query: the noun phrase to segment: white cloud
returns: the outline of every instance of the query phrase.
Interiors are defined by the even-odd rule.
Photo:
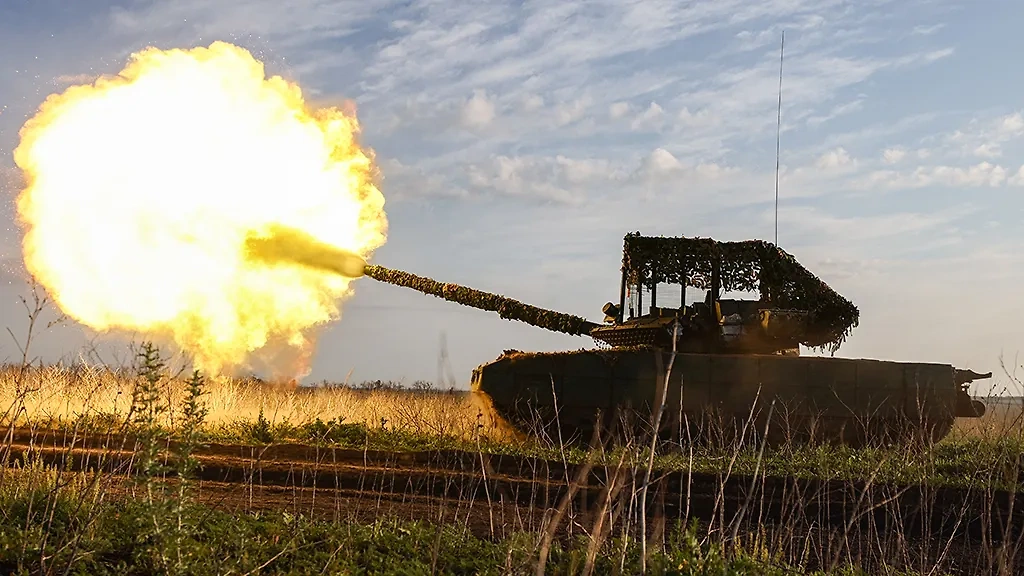
[[[922,180],[922,185],[938,184],[948,186],[983,186],[996,187],[1006,183],[1006,171],[1003,167],[986,162],[982,162],[965,168],[948,166],[937,166],[916,173]]]
[[[558,105],[557,110],[557,118],[558,126],[563,126],[580,120],[585,114],[592,103],[591,97],[576,98],[570,102],[565,102]]]
[[[946,138],[946,143],[966,155],[988,158],[1002,157],[1004,145],[1024,136],[1024,117],[1019,111],[992,119],[974,119],[965,128],[955,131]]]
[[[939,23],[938,24],[928,25],[921,25],[915,26],[912,30],[913,35],[930,35],[935,33],[941,30],[945,27],[945,24]]]
[[[808,205],[791,206],[783,203],[778,212],[780,243],[783,247],[790,246],[800,247],[798,259],[806,262],[814,274],[819,274],[812,262],[846,260],[845,270],[833,270],[848,278],[850,272],[859,268],[864,272],[879,272],[878,268],[883,262],[906,257],[907,253],[919,248],[938,233],[948,236],[948,231],[957,221],[970,216],[972,209],[966,205],[933,212],[905,210],[854,216]],[[774,221],[774,208],[762,211],[760,219],[765,225]],[[867,260],[875,261],[869,270]]]
[[[388,0],[337,3],[324,0],[298,0],[286,6],[271,0],[244,0],[230,4],[206,2],[202,0],[175,0],[132,3],[112,8],[109,13],[112,34],[166,36],[220,38],[229,39],[233,36],[273,37],[280,43],[293,45],[333,38],[339,38],[357,31],[362,25],[381,11],[394,4]]]
[[[406,164],[395,158],[378,159],[378,164],[383,177],[382,187],[387,190],[387,202],[396,202],[414,201],[433,198],[467,198],[470,194],[468,190],[440,175],[431,173],[421,168]]]
[[[622,118],[628,114],[631,109],[630,105],[626,102],[614,102],[609,107],[609,117],[614,120]]]
[[[910,189],[936,186],[943,187],[1000,187],[1008,183],[1007,172],[1003,166],[982,162],[967,167],[946,165],[920,166],[911,171],[876,170],[867,175],[861,183],[867,187],[882,186],[892,189]]]
[[[878,276],[884,266],[884,261],[873,259],[866,260],[846,258],[835,258],[831,256],[807,261],[804,265],[814,271],[815,275],[827,280],[827,282]]]
[[[668,151],[662,148],[656,148],[646,159],[643,166],[643,170],[651,174],[664,174],[683,169],[682,165],[675,156]]]
[[[1024,165],[1022,165],[1015,174],[1010,177],[1007,183],[1012,186],[1020,186],[1024,187]]]
[[[651,195],[661,198],[675,195],[681,190],[692,189],[695,196],[701,193],[713,193],[717,191],[740,191],[753,176],[741,169],[703,160],[693,162],[681,160],[665,148],[657,148],[642,159],[636,167],[629,172],[628,180],[624,184],[630,186],[640,186]],[[721,197],[714,204],[710,204],[704,209],[711,209],[737,203],[745,204],[744,194],[732,194],[728,197]]]
[[[907,153],[905,149],[898,147],[888,148],[882,152],[883,162],[887,164],[895,164],[900,162],[905,157]]]
[[[584,184],[615,177],[616,171],[607,160],[575,159],[560,155],[555,158],[556,164],[561,170],[568,183],[575,184]]]
[[[1012,114],[1002,117],[998,123],[997,133],[1001,136],[1012,137],[1018,137],[1024,134],[1024,118],[1020,111]]]
[[[522,102],[522,110],[525,112],[533,112],[539,110],[544,107],[545,101],[542,96],[534,94],[524,95]]]
[[[848,153],[844,148],[841,147],[825,153],[819,157],[816,163],[817,167],[824,170],[838,170],[852,167],[855,163]]]
[[[924,62],[930,63],[949,57],[955,53],[955,49],[950,47],[931,51],[924,53],[921,57]]]
[[[991,142],[988,143],[981,144],[972,151],[973,156],[992,158],[1002,155],[999,145]]]
[[[495,107],[494,103],[483,90],[475,90],[473,96],[466,101],[462,111],[462,118],[464,125],[476,128],[483,127],[491,123],[495,116]]]
[[[807,120],[808,125],[813,126],[819,126],[824,123],[840,117],[851,114],[863,108],[864,102],[863,97],[834,107],[826,114],[820,115],[810,116]]]
[[[695,113],[688,108],[684,105],[677,115],[679,128],[710,127],[718,123],[709,108],[701,108]]]
[[[896,172],[889,170],[881,170],[872,175],[873,181],[899,187],[919,187],[931,185],[956,186],[998,186],[1004,184],[1007,168],[994,161],[1003,156],[1005,147],[1024,138],[1024,116],[1019,112],[994,116],[977,115],[958,128],[946,131],[936,131],[904,144],[886,147],[881,154],[882,163],[891,166],[915,159],[921,163],[908,171]]]
[[[780,45],[782,30],[789,31],[791,43],[794,34],[806,33],[811,30],[822,28],[828,23],[828,19],[821,14],[803,14],[790,17],[783,17],[783,21],[768,28],[756,31],[748,30],[742,30],[734,35],[738,42],[737,50],[745,51],[758,49],[770,45]]]
[[[692,214],[706,214],[723,209],[745,209],[752,204],[763,203],[773,197],[775,178],[774,167],[756,170],[705,159],[683,158],[665,147],[658,147],[643,155],[618,158],[551,156],[525,156],[495,155],[472,163],[465,168],[466,187],[475,194],[513,197],[529,203],[535,202],[568,204],[591,203],[602,204],[621,198],[643,198],[653,202],[678,201],[683,197],[693,199],[697,204],[686,208]],[[853,183],[857,177],[857,161],[842,149],[836,149],[796,167],[784,166],[780,168],[780,197],[788,202],[839,193],[845,189],[854,190]]]
[[[539,157],[497,155],[483,161],[466,166],[465,172],[469,187],[479,193],[486,194],[495,193],[514,197],[534,199],[562,204],[577,204],[585,199],[591,186],[605,184],[622,179],[622,175],[608,161],[597,159],[576,159],[559,155],[553,158]]]
[[[665,113],[661,106],[656,102],[652,101],[649,106],[641,113],[636,116],[631,123],[632,130],[658,130],[664,125]]]
[[[682,135],[694,142],[693,151],[715,149],[724,151],[736,143],[775,134],[778,99],[778,60],[763,58],[754,66],[747,65],[728,68],[695,81],[672,101],[659,101],[662,107],[679,109],[676,126],[665,134]],[[783,130],[788,131],[803,121],[812,126],[819,126],[833,119],[853,114],[863,107],[862,97],[851,99],[837,105],[830,104],[839,94],[880,74],[927,64],[948,51],[920,51],[898,56],[867,57],[862,54],[837,54],[823,45],[787,58],[785,78],[783,88]]]

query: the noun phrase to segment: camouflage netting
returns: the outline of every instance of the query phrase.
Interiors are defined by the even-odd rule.
[[[808,316],[801,344],[813,348],[825,348],[835,352],[859,322],[859,309],[798,263],[795,258],[773,244],[763,241],[721,242],[705,238],[667,237],[646,237],[632,232],[626,236],[624,243],[623,269],[628,271],[627,281],[634,285],[642,284],[649,287],[655,282],[679,284],[685,279],[688,286],[704,290],[711,288],[713,266],[716,260],[720,262],[720,286],[722,291],[761,291],[762,297],[767,296],[772,306],[776,308],[806,311]]]
[[[528,305],[513,299],[451,283],[442,283],[416,275],[375,265],[367,265],[364,274],[379,281],[406,287],[456,303],[475,308],[497,312],[502,318],[519,321],[553,331],[576,335],[587,335],[598,325],[580,317],[543,309]]]

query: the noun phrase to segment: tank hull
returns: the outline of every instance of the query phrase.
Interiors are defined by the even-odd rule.
[[[983,413],[983,406],[972,400],[956,381],[955,368],[951,365],[842,358],[685,353],[675,354],[650,348],[544,353],[508,352],[474,370],[472,388],[489,396],[498,414],[521,431],[569,441],[589,440],[597,424],[604,430],[632,436],[649,432],[665,386],[665,374],[672,362],[658,434],[668,439],[712,440],[758,439],[773,442],[838,442],[858,445],[917,439],[936,441],[948,435],[957,417],[975,417]]]

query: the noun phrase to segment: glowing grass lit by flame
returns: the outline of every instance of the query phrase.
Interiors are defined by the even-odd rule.
[[[23,128],[15,159],[27,182],[16,203],[24,234],[25,264],[67,315],[98,331],[125,330],[171,339],[208,372],[226,372],[265,363],[282,377],[300,377],[307,373],[315,328],[340,317],[339,301],[350,294],[350,277],[336,272],[352,271],[352,259],[341,258],[333,267],[271,265],[272,251],[252,252],[253,239],[273,237],[275,231],[290,230],[317,245],[364,260],[385,242],[387,223],[372,154],[355,141],[360,128],[352,111],[307,108],[299,87],[280,77],[265,77],[263,65],[242,49],[219,41],[206,48],[161,51],[152,47],[134,55],[121,73],[50,96]]]

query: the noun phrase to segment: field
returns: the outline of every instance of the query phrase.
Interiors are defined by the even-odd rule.
[[[952,435],[937,444],[888,448],[662,444],[653,453],[642,434],[622,445],[567,446],[554,438],[517,435],[493,415],[486,400],[467,392],[435,389],[423,382],[404,389],[382,382],[297,389],[250,380],[192,378],[168,370],[154,348],[145,348],[131,369],[81,366],[6,367],[0,375],[0,423],[4,432],[0,489],[4,519],[0,532],[0,571],[18,573],[536,573],[789,574],[793,573],[1012,574],[1022,570],[1019,495],[1024,441],[1019,400],[992,401],[984,419],[959,421]]]

